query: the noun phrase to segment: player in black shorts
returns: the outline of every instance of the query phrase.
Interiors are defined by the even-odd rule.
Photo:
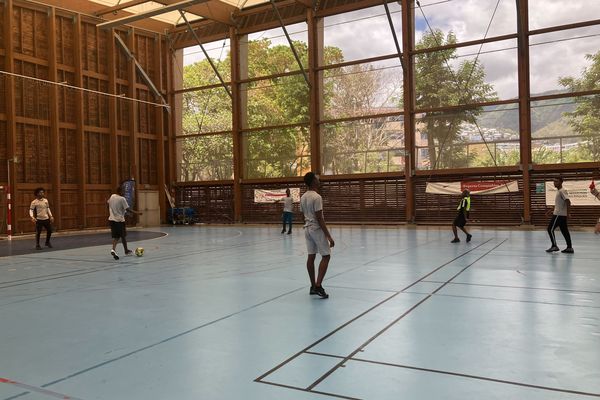
[[[466,241],[469,242],[471,241],[472,235],[468,233],[465,227],[466,223],[467,225],[470,208],[470,193],[468,189],[464,189],[462,195],[462,197],[459,204],[457,208],[458,213],[453,222],[452,227],[454,235],[454,239],[450,243],[459,243],[460,239],[458,237],[457,228],[463,231],[466,235]]]

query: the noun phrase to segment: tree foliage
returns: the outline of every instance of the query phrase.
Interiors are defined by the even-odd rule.
[[[600,160],[600,95],[591,95],[593,96],[577,97],[576,100],[577,105],[575,110],[571,112],[565,113],[568,121],[573,130],[581,135],[584,141],[580,147],[584,154],[579,155],[583,161],[596,161]],[[559,83],[573,92],[600,89],[600,50],[596,53],[586,55],[586,59],[591,61],[591,65],[585,68],[580,78],[568,77],[559,78]]]
[[[456,48],[452,48],[431,52],[417,54],[415,58],[416,100],[417,107],[423,109],[445,107],[473,103],[478,103],[495,100],[497,96],[492,85],[485,82],[485,71],[482,65],[476,60],[467,60],[459,62]],[[428,144],[430,167],[441,168],[454,168],[467,166],[471,160],[467,154],[465,146],[457,146],[461,141],[458,133],[463,122],[474,124],[482,109],[478,108],[450,113],[446,112],[430,112],[418,122],[418,130],[426,135]],[[446,35],[439,29],[425,34],[415,48],[420,49],[457,44],[456,36],[451,32]],[[453,149],[447,152],[446,148]]]

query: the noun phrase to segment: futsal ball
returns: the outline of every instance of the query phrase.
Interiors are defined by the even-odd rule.
[[[144,254],[144,248],[140,247],[139,247],[135,249],[135,255],[139,257],[142,257]]]

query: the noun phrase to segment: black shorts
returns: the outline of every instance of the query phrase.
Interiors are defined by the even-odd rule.
[[[458,214],[454,220],[453,225],[454,225],[461,228],[465,226],[467,222],[465,217],[463,213],[462,212]]]
[[[111,232],[111,234],[113,239],[118,239],[124,237],[126,237],[126,226],[125,222],[108,221],[110,222]]]

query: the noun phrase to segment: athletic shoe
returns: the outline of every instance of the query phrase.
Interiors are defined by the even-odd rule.
[[[325,291],[323,287],[322,286],[320,287],[315,287],[316,294],[322,298],[325,299],[327,299],[329,296]]]
[[[281,234],[284,234],[286,232],[284,228],[281,232]]]
[[[460,239],[456,238],[452,240],[451,243],[459,243],[460,241]]]
[[[49,248],[53,248],[53,245],[52,247],[51,243],[48,242],[44,245]]]
[[[309,294],[312,295],[317,295],[318,293],[315,287],[313,286],[311,286],[310,289]]]
[[[131,250],[127,250],[126,252],[125,250],[125,255],[127,256],[131,256],[133,255],[133,251]]]
[[[293,233],[292,232],[291,230],[287,232],[288,235]]]
[[[117,254],[115,250],[111,250],[111,254],[115,260],[119,260],[119,256]]]
[[[551,253],[551,252],[555,252],[561,250],[556,246],[552,246],[546,250],[546,252]]]
[[[466,242],[470,242],[472,238],[472,235],[471,234],[467,234],[466,241]]]
[[[35,249],[38,250],[42,250],[42,247],[40,245],[36,245]]]
[[[573,254],[574,252],[574,251],[572,247],[569,247],[565,248],[565,249],[560,252],[562,253]]]

